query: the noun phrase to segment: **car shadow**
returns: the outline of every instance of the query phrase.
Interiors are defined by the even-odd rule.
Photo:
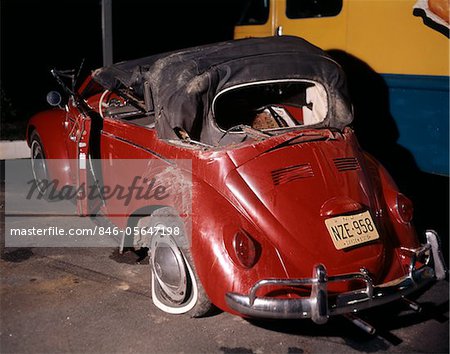
[[[398,128],[390,111],[389,91],[386,83],[382,76],[374,71],[367,63],[341,50],[329,50],[328,52],[342,67],[346,74],[349,92],[354,108],[354,118],[353,127],[362,148],[378,159],[386,168],[395,180],[401,191],[413,201],[415,210],[414,222],[422,242],[425,241],[424,231],[428,229],[434,229],[441,237],[443,255],[447,265],[449,262],[449,224],[448,220],[449,210],[449,177],[424,172],[418,166],[411,152],[404,147],[398,144],[399,134]]]
[[[392,332],[395,330],[408,327],[428,321],[433,320],[441,323],[445,323],[449,320],[445,313],[448,313],[449,307],[448,299],[438,304],[427,302],[421,303],[422,311],[416,312],[408,308],[406,304],[398,301],[384,306],[382,311],[378,308],[369,309],[358,314],[359,318],[373,326],[376,330],[375,334],[371,335],[356,326],[346,318],[341,316],[331,317],[326,325],[318,325],[309,320],[272,320],[246,319],[251,324],[264,329],[281,333],[301,336],[342,338],[349,347],[366,352],[374,352],[387,349],[393,346],[397,346],[404,341]]]
[[[343,68],[347,77],[349,94],[353,104],[355,117],[352,125],[362,148],[379,160],[386,168],[395,180],[401,191],[413,201],[415,209],[414,222],[422,242],[426,241],[423,233],[428,229],[435,229],[441,237],[442,249],[445,261],[449,263],[449,226],[448,222],[449,208],[449,177],[423,172],[418,166],[411,152],[397,143],[399,138],[398,128],[390,111],[389,90],[382,76],[361,60],[343,51],[337,50],[327,51]],[[348,346],[353,349],[368,352],[384,351],[391,347],[399,345],[404,341],[394,334],[395,330],[412,326],[432,320],[441,323],[448,323],[449,298],[434,303],[426,301],[421,304],[422,312],[414,312],[404,303],[400,301],[384,305],[382,311],[378,308],[369,309],[357,315],[376,329],[375,335],[369,335],[342,316],[332,317],[326,325],[317,325],[309,320],[267,320],[247,319],[250,324],[269,330],[289,334],[316,337],[342,338]],[[424,293],[426,289],[415,294],[414,299]]]

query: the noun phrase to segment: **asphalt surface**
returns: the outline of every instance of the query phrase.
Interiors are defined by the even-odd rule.
[[[223,312],[207,318],[197,319],[164,314],[152,305],[149,287],[149,274],[147,261],[136,264],[137,256],[132,251],[119,256],[116,248],[5,248],[0,261],[1,268],[0,306],[1,312],[0,335],[0,353],[334,353],[374,352],[431,353],[449,353],[448,282],[444,281],[436,284],[418,298],[424,309],[419,313],[410,310],[401,302],[364,313],[362,317],[377,328],[377,333],[373,336],[367,335],[344,318],[334,318],[326,325],[318,326],[307,320],[291,321],[266,321],[251,322]]]
[[[378,333],[373,336],[367,335],[343,318],[332,319],[326,326],[319,326],[304,320],[290,321],[250,322],[226,313],[219,313],[208,318],[196,319],[164,314],[152,305],[149,287],[148,264],[135,264],[136,257],[132,252],[119,256],[117,250],[109,248],[88,249],[36,248],[20,248],[13,250],[6,249],[1,261],[1,316],[0,349],[2,353],[137,353],[297,353],[410,352],[448,353],[448,281],[440,282],[419,297],[424,308],[421,313],[415,313],[399,303],[364,314],[364,318],[376,326]]]
[[[439,282],[418,296],[417,301],[422,304],[423,310],[419,313],[412,311],[403,303],[395,303],[359,314],[378,330],[374,336],[366,334],[342,317],[332,318],[327,325],[318,326],[308,320],[288,321],[248,321],[221,311],[207,318],[195,319],[164,314],[152,304],[149,282],[149,268],[147,259],[137,264],[138,256],[131,251],[119,256],[117,249],[109,247],[87,248],[5,248],[2,241],[0,265],[1,274],[0,291],[0,353],[7,353],[344,353],[367,352],[426,353],[449,353],[449,281]],[[46,218],[45,225],[89,225],[89,219],[64,216]],[[41,217],[26,217],[26,225],[42,223]],[[4,236],[5,225],[2,217],[1,231]],[[0,209],[4,213],[3,192]]]

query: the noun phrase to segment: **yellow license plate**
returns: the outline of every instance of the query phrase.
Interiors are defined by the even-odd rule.
[[[375,240],[379,238],[378,232],[369,212],[368,211],[355,215],[339,216],[325,220],[325,223],[334,245],[338,250],[354,246]]]

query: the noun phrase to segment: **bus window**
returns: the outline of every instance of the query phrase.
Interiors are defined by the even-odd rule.
[[[296,0],[286,0],[286,16],[291,19],[306,18],[326,17],[330,17],[338,15],[342,9],[342,0],[304,0],[300,1]]]
[[[237,25],[258,25],[266,23],[268,19],[269,15],[269,0],[244,0],[241,13],[241,17]]]

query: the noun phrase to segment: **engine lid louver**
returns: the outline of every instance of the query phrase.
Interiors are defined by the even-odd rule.
[[[338,171],[343,172],[361,169],[360,165],[358,161],[355,157],[350,157],[346,158],[339,158],[333,159],[335,165]]]
[[[314,175],[311,165],[308,163],[302,164],[290,166],[285,168],[275,170],[271,172],[273,183],[276,185],[278,185],[294,181],[300,179],[311,177],[315,176]]]

